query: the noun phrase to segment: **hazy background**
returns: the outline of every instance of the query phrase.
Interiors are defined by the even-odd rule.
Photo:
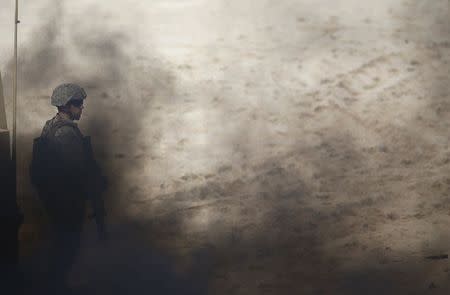
[[[210,294],[360,294],[383,294],[422,293],[429,288],[446,295],[450,287],[449,260],[431,261],[423,257],[449,252],[450,168],[449,127],[450,121],[449,84],[450,36],[448,0],[376,1],[337,0],[229,1],[184,0],[148,1],[38,1],[21,3],[19,33],[18,145],[20,198],[27,220],[22,229],[24,255],[33,256],[34,245],[45,240],[45,217],[27,177],[32,138],[38,136],[45,121],[56,113],[48,101],[53,88],[63,82],[76,82],[86,89],[88,98],[80,125],[81,131],[93,137],[94,150],[112,185],[105,196],[113,231],[119,236],[127,232],[129,242],[121,241],[122,248],[110,249],[115,255],[127,252],[162,253],[174,260],[178,273],[188,273],[198,249],[207,249],[209,277],[203,282]],[[0,69],[7,99],[11,97],[11,62],[13,39],[13,0],[0,3]],[[94,263],[85,252],[73,274],[74,287],[95,284],[81,269]],[[11,113],[11,100],[7,100],[7,110]]]

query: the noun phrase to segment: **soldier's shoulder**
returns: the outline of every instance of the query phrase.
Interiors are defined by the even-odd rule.
[[[54,125],[55,119],[55,117],[53,117],[53,118],[46,121],[46,123],[45,123],[41,133],[41,136],[46,137],[49,135]]]

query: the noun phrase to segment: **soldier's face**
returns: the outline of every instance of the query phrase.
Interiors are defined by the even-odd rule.
[[[79,120],[81,117],[82,111],[84,107],[82,100],[80,103],[71,104],[69,110],[73,120]]]

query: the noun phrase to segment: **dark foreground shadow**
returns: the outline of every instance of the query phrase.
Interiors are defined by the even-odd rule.
[[[111,234],[108,242],[100,242],[96,236],[95,229],[90,227],[85,230],[79,255],[71,270],[68,282],[64,284],[60,284],[47,274],[46,263],[50,255],[48,246],[44,246],[31,257],[25,259],[21,262],[22,278],[23,285],[19,293],[26,294],[131,294],[206,294],[207,292],[210,257],[206,250],[194,255],[192,265],[187,272],[176,271],[174,261],[166,256],[144,244],[145,238],[136,236],[139,232],[129,225],[116,225],[110,230]]]

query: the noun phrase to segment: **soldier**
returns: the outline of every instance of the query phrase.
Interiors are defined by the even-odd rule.
[[[33,148],[33,157],[31,169],[32,182],[37,188],[42,201],[49,217],[53,231],[53,244],[52,259],[49,265],[51,278],[56,283],[63,283],[68,272],[74,261],[80,245],[80,239],[86,208],[86,200],[91,199],[101,239],[105,239],[104,218],[104,208],[100,193],[106,189],[106,183],[92,155],[89,137],[84,137],[74,121],[80,120],[86,95],[84,89],[75,84],[62,84],[55,88],[51,97],[51,104],[59,109],[57,115],[46,122],[40,137],[36,139]]]

